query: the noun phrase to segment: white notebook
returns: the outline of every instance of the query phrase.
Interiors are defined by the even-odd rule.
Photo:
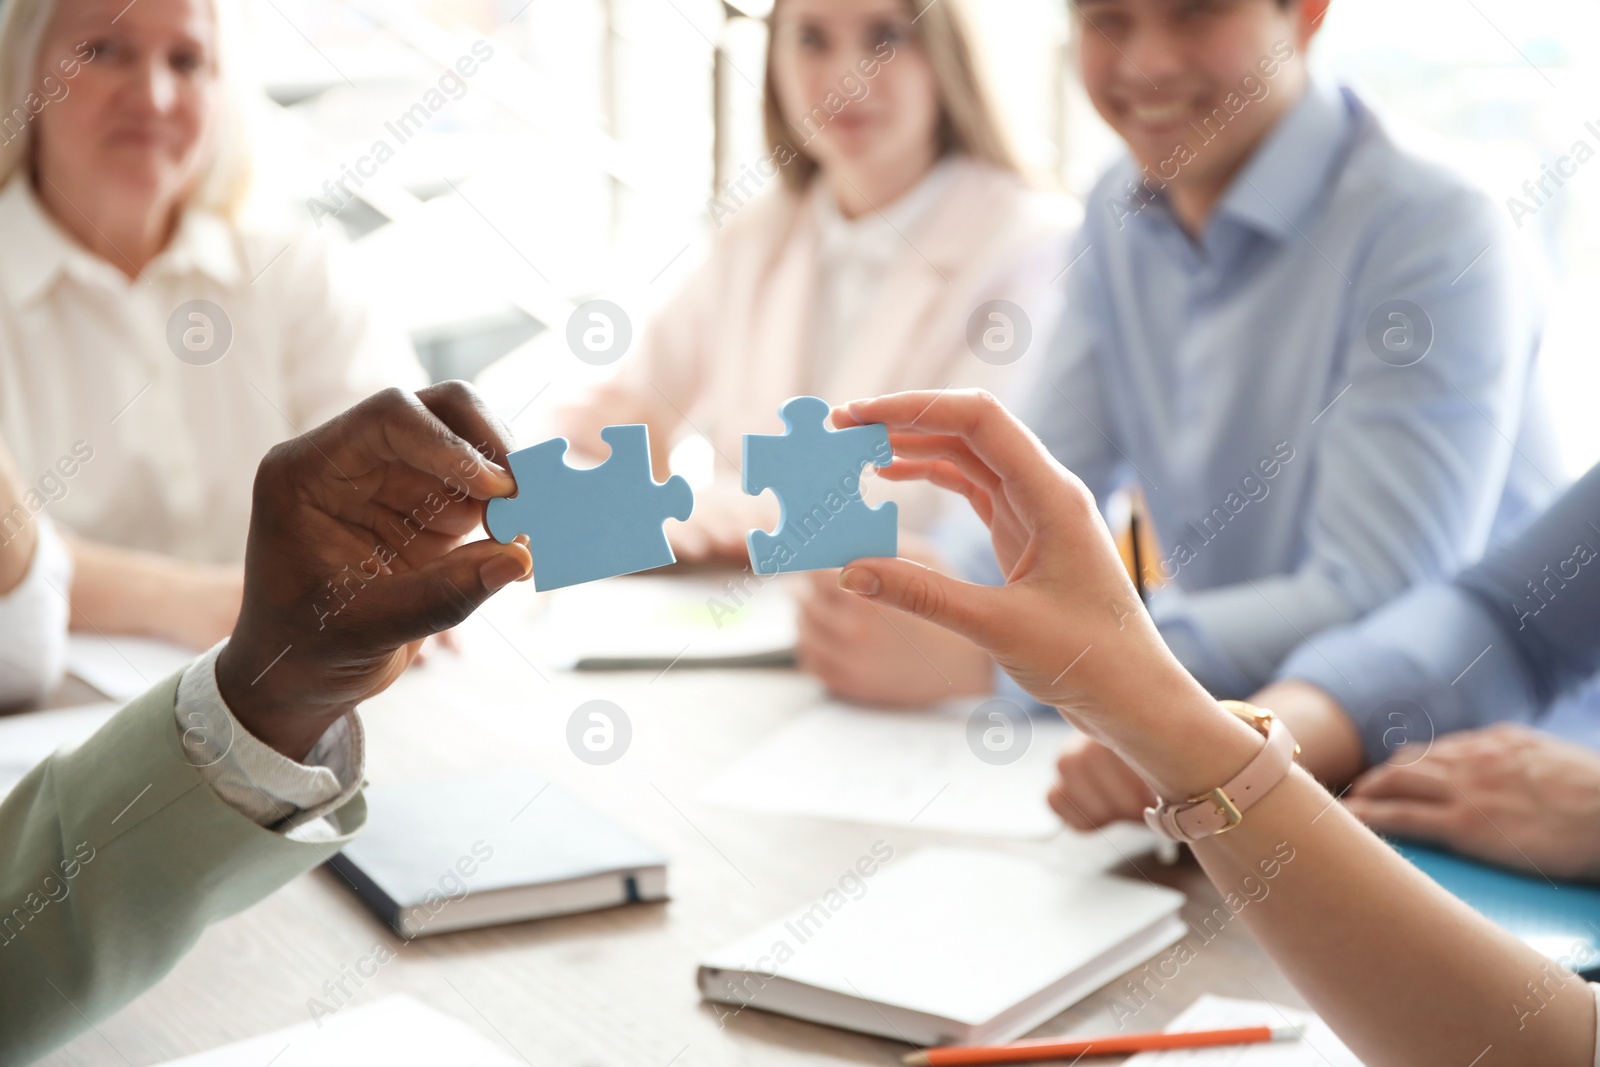
[[[9,793],[28,772],[62,746],[79,744],[101,728],[119,710],[120,705],[108,702],[65,708],[0,716],[0,798]]]
[[[1217,1029],[1258,1025],[1276,1026],[1299,1024],[1305,1028],[1299,1040],[1247,1045],[1141,1053],[1125,1062],[1124,1067],[1363,1067],[1353,1053],[1339,1040],[1319,1017],[1306,1011],[1280,1007],[1267,1002],[1232,999],[1204,994],[1165,1028],[1170,1031]]]
[[[404,995],[395,995],[364,1006],[345,1006],[311,1021],[167,1063],[166,1067],[334,1067],[347,1067],[354,1064],[447,1064],[451,1067],[524,1067],[526,1062],[505,1052],[467,1024]]]
[[[122,635],[110,637],[100,634],[75,633],[69,636],[67,671],[114,701],[130,701],[189,664],[196,656],[195,652],[162,640]]]
[[[703,997],[740,1009],[757,1008],[921,1045],[998,1043],[1019,1037],[1182,937],[1189,929],[1176,915],[1185,898],[1177,891],[1099,874],[1072,874],[1008,854],[971,849],[931,848],[883,862],[853,899],[834,889],[824,890],[815,902],[710,955],[700,965],[698,980]]]

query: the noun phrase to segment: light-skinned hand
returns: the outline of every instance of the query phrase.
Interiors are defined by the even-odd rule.
[[[818,678],[832,694],[846,700],[888,707],[917,707],[961,697],[986,694],[993,688],[993,665],[988,655],[967,639],[933,623],[893,611],[840,588],[838,570],[806,572],[794,586],[799,607],[797,656],[800,667]],[[901,556],[937,570],[947,569],[932,546],[912,536],[901,535]]]
[[[838,584],[857,595],[943,626],[978,645],[1035,699],[1059,709],[1086,733],[1108,744],[1140,770],[1164,797],[1188,797],[1232,776],[1260,746],[1259,734],[1217,705],[1172,655],[1144,609],[1091,494],[1079,479],[1060,465],[1033,434],[988,393],[977,391],[906,392],[851,404],[832,413],[836,427],[883,423],[890,433],[896,460],[880,474],[892,480],[922,479],[963,495],[988,527],[1005,583],[997,588],[967,583],[906,559],[863,559],[844,567]],[[1190,745],[1172,744],[1168,735],[1185,735]]]
[[[1600,879],[1600,753],[1522,726],[1503,724],[1439,737],[1421,757],[1409,745],[1356,780],[1345,799],[1347,809],[1378,832],[1437,843],[1467,856],[1553,878]]]
[[[1079,831],[1094,830],[1119,821],[1142,822],[1144,810],[1158,802],[1153,790],[1120,756],[1099,741],[1078,733],[1067,740],[1057,763],[1058,779],[1047,794],[1050,806],[1068,825]]]
[[[1035,436],[989,394],[979,391],[907,392],[850,404],[832,413],[836,427],[883,423],[889,430],[896,460],[879,475],[890,480],[926,480],[966,497],[988,528],[1006,583],[997,589],[965,582],[906,559],[857,561],[842,571],[838,584],[845,590],[939,624],[973,641],[1040,702],[1093,718],[1101,716],[1130,673],[1144,670],[1181,671],[1142,606],[1091,495],[1082,482],[1058,463]]]

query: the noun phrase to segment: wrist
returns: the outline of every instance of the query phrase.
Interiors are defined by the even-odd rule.
[[[234,636],[220,652],[215,666],[219,694],[237,721],[257,739],[293,761],[301,762],[331,725],[356,707],[354,703],[328,702],[326,692],[316,692],[297,682],[296,664],[284,664],[293,651],[289,644],[262,643]],[[279,652],[257,655],[252,649],[279,648]]]
[[[1118,704],[1086,730],[1116,752],[1150,783],[1159,797],[1178,803],[1223,785],[1240,773],[1261,751],[1263,735],[1225,709],[1188,674],[1180,671],[1181,677],[1142,684],[1134,696],[1120,698]]]

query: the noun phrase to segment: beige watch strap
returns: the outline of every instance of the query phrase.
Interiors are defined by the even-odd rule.
[[[1179,804],[1162,800],[1157,807],[1145,809],[1145,822],[1156,832],[1175,841],[1190,842],[1231,829],[1242,821],[1243,814],[1287,775],[1299,750],[1287,726],[1267,712],[1257,712],[1251,708],[1252,715],[1240,715],[1266,726],[1266,745],[1238,775],[1223,786]]]

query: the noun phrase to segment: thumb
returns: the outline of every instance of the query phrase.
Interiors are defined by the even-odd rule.
[[[990,622],[987,600],[993,590],[955,579],[913,561],[895,558],[856,560],[839,574],[838,586],[870,601],[882,603],[934,623],[965,637],[984,648],[989,648]]]
[[[497,591],[530,573],[532,562],[528,549],[518,541],[505,546],[491,539],[465,544],[413,571],[393,574],[375,583],[370,613],[366,616],[368,632],[375,643],[386,646],[406,644],[458,626]]]

